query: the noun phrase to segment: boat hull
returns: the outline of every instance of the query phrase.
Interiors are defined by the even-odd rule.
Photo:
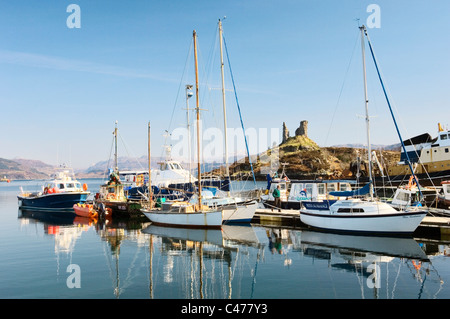
[[[393,234],[410,234],[414,232],[420,224],[426,214],[426,211],[388,214],[368,214],[363,216],[354,214],[352,215],[332,215],[325,211],[310,211],[302,210],[300,213],[301,222],[314,228],[343,232],[366,233]]]
[[[223,213],[223,219],[224,223],[250,223],[253,218],[255,213],[258,206],[258,202],[254,200],[254,201],[239,203],[236,205],[230,205],[224,208]]]
[[[96,218],[98,217],[98,213],[93,209],[93,205],[86,204],[86,205],[75,204],[73,207],[74,210],[76,215],[78,216],[92,218]]]
[[[196,228],[221,228],[222,224],[222,211],[193,212],[187,213],[171,212],[155,210],[141,210],[144,214],[154,225],[175,227]]]
[[[349,200],[337,201],[337,202],[330,206],[330,210],[307,210],[305,209],[300,211],[300,218],[303,223],[314,228],[343,232],[391,234],[410,234],[414,232],[428,212],[418,208],[412,208],[409,210],[399,211],[384,202],[356,200]]]
[[[141,211],[141,206],[140,202],[127,200],[128,201],[121,201],[102,199],[97,199],[95,202],[98,204],[103,204],[108,211],[110,211],[113,217],[137,217],[142,216]]]
[[[215,198],[206,200],[203,203],[213,209],[217,208],[223,211],[223,223],[249,223],[253,218],[259,203],[255,200],[242,200],[231,198],[232,199],[226,198]]]
[[[19,208],[24,209],[40,210],[44,211],[67,212],[74,213],[73,205],[79,203],[85,203],[90,192],[73,192],[67,193],[46,194],[39,196],[32,196],[28,197],[19,195],[18,198],[19,204]]]

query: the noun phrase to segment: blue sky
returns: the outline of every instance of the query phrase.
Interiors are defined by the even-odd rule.
[[[12,159],[16,157],[42,160],[50,164],[69,163],[76,168],[83,168],[109,157],[114,123],[117,119],[121,136],[126,145],[119,150],[120,155],[139,156],[147,154],[147,122],[152,124],[152,154],[161,156],[164,131],[185,125],[184,84],[193,83],[193,61],[190,52],[193,29],[198,33],[201,91],[205,126],[220,126],[220,78],[216,44],[218,19],[226,16],[223,25],[239,101],[246,128],[280,128],[285,121],[292,135],[302,119],[309,121],[309,136],[321,146],[365,142],[364,112],[360,44],[357,18],[364,24],[371,13],[365,11],[372,2],[380,7],[380,28],[368,29],[404,138],[428,132],[435,137],[438,122],[448,125],[448,90],[450,86],[449,25],[450,1],[301,1],[232,1],[188,1],[24,0],[12,1],[0,0],[0,157]],[[370,59],[367,54],[368,84],[370,104],[372,142],[376,144],[390,144],[399,142]],[[71,3],[79,5],[81,12],[81,29],[69,29],[65,21],[71,14],[65,11]],[[240,127],[233,92],[227,91],[229,127]],[[227,74],[227,89],[233,88]]]

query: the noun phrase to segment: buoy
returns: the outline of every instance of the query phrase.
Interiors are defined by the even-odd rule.
[[[87,191],[88,187],[88,186],[85,182],[83,185],[83,190],[86,191]]]

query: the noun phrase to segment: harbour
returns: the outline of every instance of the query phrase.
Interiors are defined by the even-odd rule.
[[[422,227],[410,237],[356,236],[313,231],[301,223],[295,213],[258,209],[253,221],[245,225],[225,225],[221,230],[207,229],[201,230],[154,226],[146,219],[113,219],[106,224],[75,216],[67,217],[39,212],[23,212],[18,210],[16,195],[18,187],[33,188],[38,185],[36,181],[14,181],[1,185],[0,207],[2,212],[1,235],[0,281],[3,286],[1,298],[62,299],[244,299],[422,299],[445,299],[450,297],[450,289],[446,284],[450,279],[448,271],[450,240],[447,218],[424,219]],[[103,180],[82,180],[94,193]],[[380,281],[375,287],[370,278],[373,270],[377,268]],[[75,264],[80,268],[79,287],[71,269]]]
[[[57,15],[62,6],[45,3],[38,7],[23,4],[1,5],[3,29],[0,48],[2,123],[0,137],[0,299],[50,301],[72,300],[79,311],[84,301],[91,301],[101,313],[122,311],[118,302],[107,308],[99,300],[145,300],[146,306],[164,308],[165,316],[250,314],[276,316],[312,309],[322,311],[322,300],[450,300],[450,129],[446,122],[447,44],[435,31],[448,29],[445,1],[429,8],[421,4],[406,5],[382,1],[374,5],[326,1],[321,6],[289,1],[278,4],[270,2],[226,3],[200,1],[195,5],[176,0],[172,3],[111,1],[106,12],[100,3],[88,2],[68,5],[66,21]],[[402,25],[408,32],[394,28],[393,16],[397,25]],[[319,299],[317,306],[308,302]]]

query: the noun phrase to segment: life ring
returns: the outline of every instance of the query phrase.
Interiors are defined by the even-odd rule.
[[[416,186],[416,182],[415,181],[414,176],[411,176],[409,180],[407,188],[410,189],[411,189]]]
[[[107,195],[107,199],[116,199],[116,195],[114,193],[110,193]]]
[[[85,182],[83,185],[83,190],[86,191],[87,191],[88,187],[88,186]]]

